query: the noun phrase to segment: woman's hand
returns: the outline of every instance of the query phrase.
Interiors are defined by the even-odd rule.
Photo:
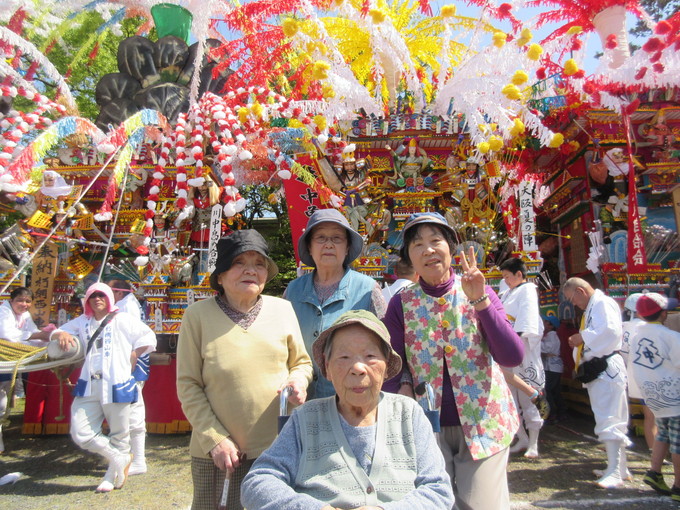
[[[68,333],[64,331],[58,331],[52,335],[51,338],[58,341],[60,347],[63,351],[67,351],[71,346],[75,345],[76,341],[73,336]]]
[[[230,438],[225,438],[209,452],[216,467],[221,470],[226,471],[230,474],[240,465],[240,453],[236,444]]]
[[[296,380],[291,381],[287,382],[278,389],[277,394],[281,395],[280,394],[284,388],[289,387],[290,389],[288,396],[288,402],[295,406],[298,406],[302,404],[306,401],[306,395],[307,397],[306,389],[300,382]]]
[[[470,301],[476,300],[483,296],[485,292],[485,287],[486,281],[484,275],[477,266],[476,258],[474,252],[474,246],[469,247],[467,258],[464,251],[460,251],[460,256],[463,273],[461,280],[463,290]]]

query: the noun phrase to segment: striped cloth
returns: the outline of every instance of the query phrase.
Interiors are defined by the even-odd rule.
[[[191,510],[217,510],[220,501],[226,473],[217,468],[212,459],[207,459],[192,457],[191,469],[194,493]],[[242,462],[231,476],[226,510],[245,510],[240,501],[240,490],[243,479],[253,465],[255,459],[249,459]]]

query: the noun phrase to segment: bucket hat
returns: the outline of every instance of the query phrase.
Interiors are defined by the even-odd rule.
[[[308,222],[304,232],[298,241],[298,251],[300,258],[305,265],[316,267],[315,263],[309,251],[308,244],[308,238],[315,227],[322,223],[333,223],[341,226],[346,230],[349,243],[348,253],[343,262],[343,266],[348,266],[352,262],[360,255],[363,249],[363,239],[360,234],[353,230],[350,226],[348,221],[342,213],[335,209],[319,209],[313,213]]]
[[[227,236],[220,239],[217,245],[217,258],[214,271],[210,274],[210,284],[211,288],[219,292],[223,289],[218,282],[218,276],[225,271],[230,269],[235,258],[242,253],[249,251],[254,251],[264,256],[267,262],[267,282],[271,280],[278,272],[278,268],[276,264],[269,256],[269,249],[267,243],[260,233],[255,230],[249,229],[235,231]]]
[[[455,231],[447,222],[441,214],[434,212],[425,212],[421,213],[417,213],[413,214],[407,219],[402,228],[401,235],[401,245],[400,254],[401,258],[407,258],[407,253],[408,247],[405,245],[404,240],[407,232],[415,226],[428,223],[439,225],[443,227],[455,237]]]
[[[392,347],[390,343],[390,335],[384,324],[371,312],[364,310],[353,310],[343,314],[328,328],[321,333],[312,345],[312,352],[314,361],[319,368],[323,376],[327,377],[325,363],[324,351],[327,343],[332,337],[337,330],[350,325],[357,324],[361,325],[377,335],[389,348],[389,355],[387,361],[385,380],[389,380],[397,375],[401,372],[402,362],[401,358]]]

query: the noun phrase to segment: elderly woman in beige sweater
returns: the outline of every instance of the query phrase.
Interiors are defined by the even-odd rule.
[[[193,428],[190,446],[194,492],[192,510],[215,509],[219,502],[226,473],[231,477],[227,509],[243,509],[239,499],[240,483],[254,461],[275,439],[277,432],[278,395],[283,388],[291,387],[289,402],[297,406],[305,401],[307,387],[312,375],[312,363],[305,349],[295,313],[288,301],[261,294],[265,285],[279,270],[269,257],[266,241],[255,230],[240,230],[218,241],[216,267],[210,278],[211,287],[220,295],[192,304],[185,312],[180,330],[177,354],[177,391],[183,410]]]

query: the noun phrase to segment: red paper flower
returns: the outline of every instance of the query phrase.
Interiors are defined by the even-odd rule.
[[[606,42],[605,47],[608,49],[615,49],[619,43],[615,34],[609,34],[606,39]]]
[[[667,34],[671,32],[672,28],[672,25],[667,21],[663,20],[659,22],[658,22],[654,30],[655,33],[661,35]]]
[[[642,47],[643,50],[648,53],[654,53],[662,50],[665,46],[663,42],[657,37],[651,37]]]

